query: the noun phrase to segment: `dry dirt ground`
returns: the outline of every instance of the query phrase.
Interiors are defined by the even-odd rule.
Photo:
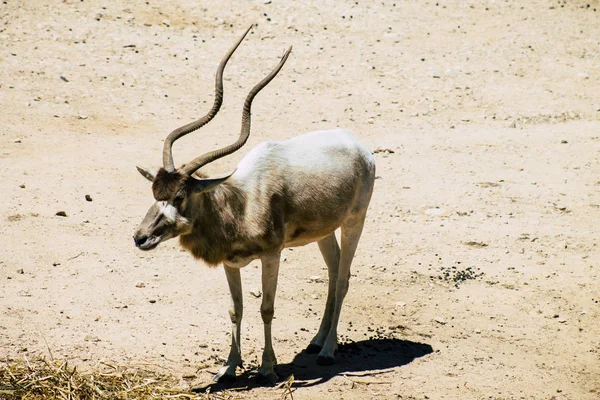
[[[296,376],[295,399],[578,399],[600,399],[600,1],[357,1],[291,2],[143,1],[6,1],[0,3],[0,205],[0,357],[51,355],[91,369],[101,361],[180,376],[183,387],[205,384],[227,354],[229,345],[228,290],[222,269],[203,266],[171,241],[146,254],[134,249],[132,234],[152,201],[149,184],[135,171],[135,165],[159,166],[163,140],[172,129],[202,115],[212,103],[215,68],[225,51],[251,22],[257,25],[227,66],[224,109],[211,124],[177,143],[174,152],[177,164],[237,138],[243,97],[275,65],[286,46],[294,45],[292,56],[278,77],[254,101],[252,135],[245,149],[206,168],[209,173],[228,172],[251,147],[264,140],[282,140],[310,130],[340,126],[350,129],[370,148],[384,150],[376,153],[378,178],[366,225],[356,256],[339,332],[344,345],[334,368],[315,368],[314,359],[301,353],[318,327],[326,292],[326,271],[316,244],[284,251],[273,332],[280,379]],[[258,298],[249,293],[259,286],[260,270],[255,263],[243,270],[245,309],[242,344],[246,366],[238,395],[244,399],[281,398],[280,389],[253,387],[251,375],[260,357],[263,340]]]

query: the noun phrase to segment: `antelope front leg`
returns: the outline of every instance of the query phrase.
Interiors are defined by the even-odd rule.
[[[214,381],[219,382],[228,381],[232,381],[236,379],[236,368],[242,364],[240,338],[241,322],[243,314],[243,299],[240,273],[240,269],[230,267],[224,264],[224,267],[231,295],[232,303],[229,313],[232,323],[232,338],[231,347],[227,362],[214,377]]]
[[[258,371],[258,379],[267,383],[274,384],[278,378],[274,371],[274,366],[277,362],[272,345],[271,324],[274,313],[274,305],[280,260],[280,253],[278,252],[275,254],[261,257],[262,267],[262,283],[263,297],[260,311],[264,324],[265,344],[262,359],[262,364]]]

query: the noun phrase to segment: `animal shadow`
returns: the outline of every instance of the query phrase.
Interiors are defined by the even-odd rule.
[[[427,344],[392,338],[379,338],[341,344],[336,355],[336,364],[329,366],[320,366],[316,364],[317,354],[308,354],[304,350],[296,355],[290,363],[275,365],[275,371],[279,377],[277,384],[286,381],[290,375],[294,375],[294,387],[306,387],[318,385],[326,382],[338,375],[349,372],[354,373],[368,371],[375,372],[408,364],[415,359],[433,353],[433,348]],[[213,393],[222,390],[231,390],[242,391],[269,385],[260,383],[257,379],[256,369],[244,371],[238,376],[236,381],[231,383],[213,383],[199,388],[195,388],[194,391],[204,392],[208,390]]]

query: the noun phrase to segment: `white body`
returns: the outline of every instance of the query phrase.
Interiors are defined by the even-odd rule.
[[[344,220],[351,214],[366,210],[370,199],[374,177],[375,161],[370,151],[363,146],[348,131],[338,129],[334,130],[312,132],[281,142],[263,142],[251,150],[239,163],[236,170],[225,183],[243,190],[247,196],[247,216],[244,222],[250,231],[261,232],[266,216],[270,211],[265,206],[265,197],[284,190],[294,197],[293,202],[300,210],[295,212],[302,214],[302,219],[286,217],[283,237],[279,248],[302,246],[322,239],[341,226]],[[367,161],[366,166],[371,173],[366,173],[363,180],[357,179],[356,160],[347,159],[351,157]],[[351,181],[350,196],[338,200],[341,180]],[[241,259],[236,263],[228,262],[230,266],[242,267],[259,256],[255,253],[251,258]],[[326,205],[331,212],[324,218],[316,218],[315,214],[324,213]],[[299,225],[306,225],[303,233],[294,237]],[[338,210],[339,205],[346,209]],[[335,203],[329,204],[333,199]]]

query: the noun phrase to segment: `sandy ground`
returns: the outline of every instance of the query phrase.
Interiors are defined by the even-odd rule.
[[[393,150],[376,154],[378,177],[340,325],[342,349],[336,366],[316,369],[313,358],[300,353],[317,330],[324,303],[326,269],[315,244],[284,251],[273,332],[281,379],[294,373],[298,386],[294,399],[590,399],[600,399],[600,1],[471,1],[283,2],[277,1],[221,2],[32,1],[8,1],[0,3],[0,236],[0,357],[61,357],[88,369],[103,361],[180,376],[183,387],[205,384],[227,355],[229,344],[228,291],[222,268],[209,269],[168,241],[149,254],[136,251],[131,236],[152,201],[149,185],[135,170],[135,165],[160,166],[163,139],[173,129],[203,114],[212,103],[214,71],[224,52],[251,22],[257,25],[227,66],[224,109],[210,125],[175,145],[176,164],[236,139],[242,103],[247,91],[271,69],[287,46],[294,45],[292,56],[278,77],[254,102],[252,135],[245,149],[206,168],[209,173],[228,172],[257,142],[287,138],[311,130],[340,126],[352,130],[368,147]],[[260,270],[255,262],[243,271],[245,303],[243,350],[246,363],[238,396],[250,399],[281,398],[280,389],[253,387],[251,374],[261,354],[263,338],[258,299],[249,293],[259,286]]]

